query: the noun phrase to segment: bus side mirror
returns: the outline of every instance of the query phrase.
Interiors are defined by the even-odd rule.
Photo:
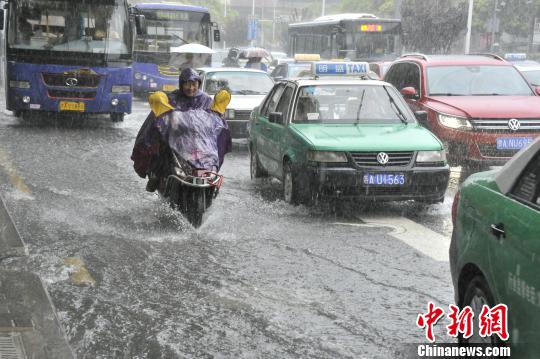
[[[5,12],[4,9],[0,9],[0,30],[4,30],[4,16]]]
[[[147,33],[147,26],[146,22],[145,17],[144,15],[135,15],[135,22],[137,35],[146,35]]]
[[[220,30],[216,29],[213,32],[213,36],[214,42],[219,42],[221,41]]]

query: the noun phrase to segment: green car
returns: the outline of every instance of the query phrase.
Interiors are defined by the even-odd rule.
[[[293,79],[277,83],[259,107],[255,108],[251,115],[249,145],[252,178],[270,176],[282,180],[284,199],[290,203],[309,203],[317,197],[353,198],[372,200],[415,200],[430,203],[443,202],[449,178],[449,169],[441,141],[418,122],[398,91],[388,83],[366,79],[354,70],[369,71],[368,63],[315,63],[313,78]],[[339,73],[339,76],[318,76],[317,69],[324,70],[326,74],[341,68],[350,69],[354,74]],[[415,114],[425,119],[426,112]]]
[[[457,306],[461,307],[470,306],[477,317],[483,305],[493,306],[502,303],[508,307],[508,343],[512,350],[512,358],[540,358],[540,175],[540,137],[527,147],[513,157],[506,165],[499,170],[478,173],[471,176],[464,182],[456,196],[452,210],[454,226],[450,248],[450,264]],[[497,344],[502,341],[499,336],[481,337],[475,334],[467,340],[461,338],[462,342]]]

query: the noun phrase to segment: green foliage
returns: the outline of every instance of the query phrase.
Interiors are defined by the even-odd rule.
[[[392,17],[394,12],[394,0],[343,0],[336,8],[332,9],[334,13],[351,12],[368,13],[372,13],[378,16],[383,17]]]

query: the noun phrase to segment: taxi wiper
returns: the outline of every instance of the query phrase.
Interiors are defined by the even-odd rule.
[[[386,92],[389,98],[391,104],[395,112],[398,116],[398,117],[404,124],[408,125],[408,122],[405,116],[393,98],[390,94],[386,86],[383,86],[383,88]]]
[[[356,122],[355,124],[358,125],[360,120],[360,115],[363,104],[363,102],[365,94],[365,89],[363,89],[362,95],[360,101],[360,102],[357,113]]]

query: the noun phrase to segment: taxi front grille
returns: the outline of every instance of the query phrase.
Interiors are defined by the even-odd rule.
[[[357,165],[361,167],[383,167],[394,166],[403,167],[407,166],[411,163],[413,156],[414,152],[410,151],[405,152],[385,152],[388,156],[388,163],[382,166],[377,160],[377,155],[381,152],[352,152],[351,155],[352,158]]]
[[[483,132],[498,133],[536,132],[540,131],[540,118],[518,118],[519,124],[519,130],[511,130],[509,126],[509,122],[512,118],[475,118],[471,119],[471,123],[475,129]]]
[[[251,111],[244,111],[246,110],[238,111],[239,110],[235,111],[234,120],[237,121],[249,121],[250,119],[250,117]]]
[[[494,157],[507,158],[511,157],[516,154],[519,150],[518,149],[512,150],[507,149],[503,150],[501,150],[497,149],[496,144],[478,144],[478,147],[480,152],[483,157]]]
[[[48,86],[55,86],[64,87],[68,86],[72,88],[79,88],[83,87],[88,88],[97,88],[101,77],[101,75],[95,74],[80,74],[48,73],[42,73],[44,83]]]
[[[49,89],[48,92],[49,97],[53,98],[76,99],[93,99],[97,96],[95,91],[79,91],[61,90]]]

